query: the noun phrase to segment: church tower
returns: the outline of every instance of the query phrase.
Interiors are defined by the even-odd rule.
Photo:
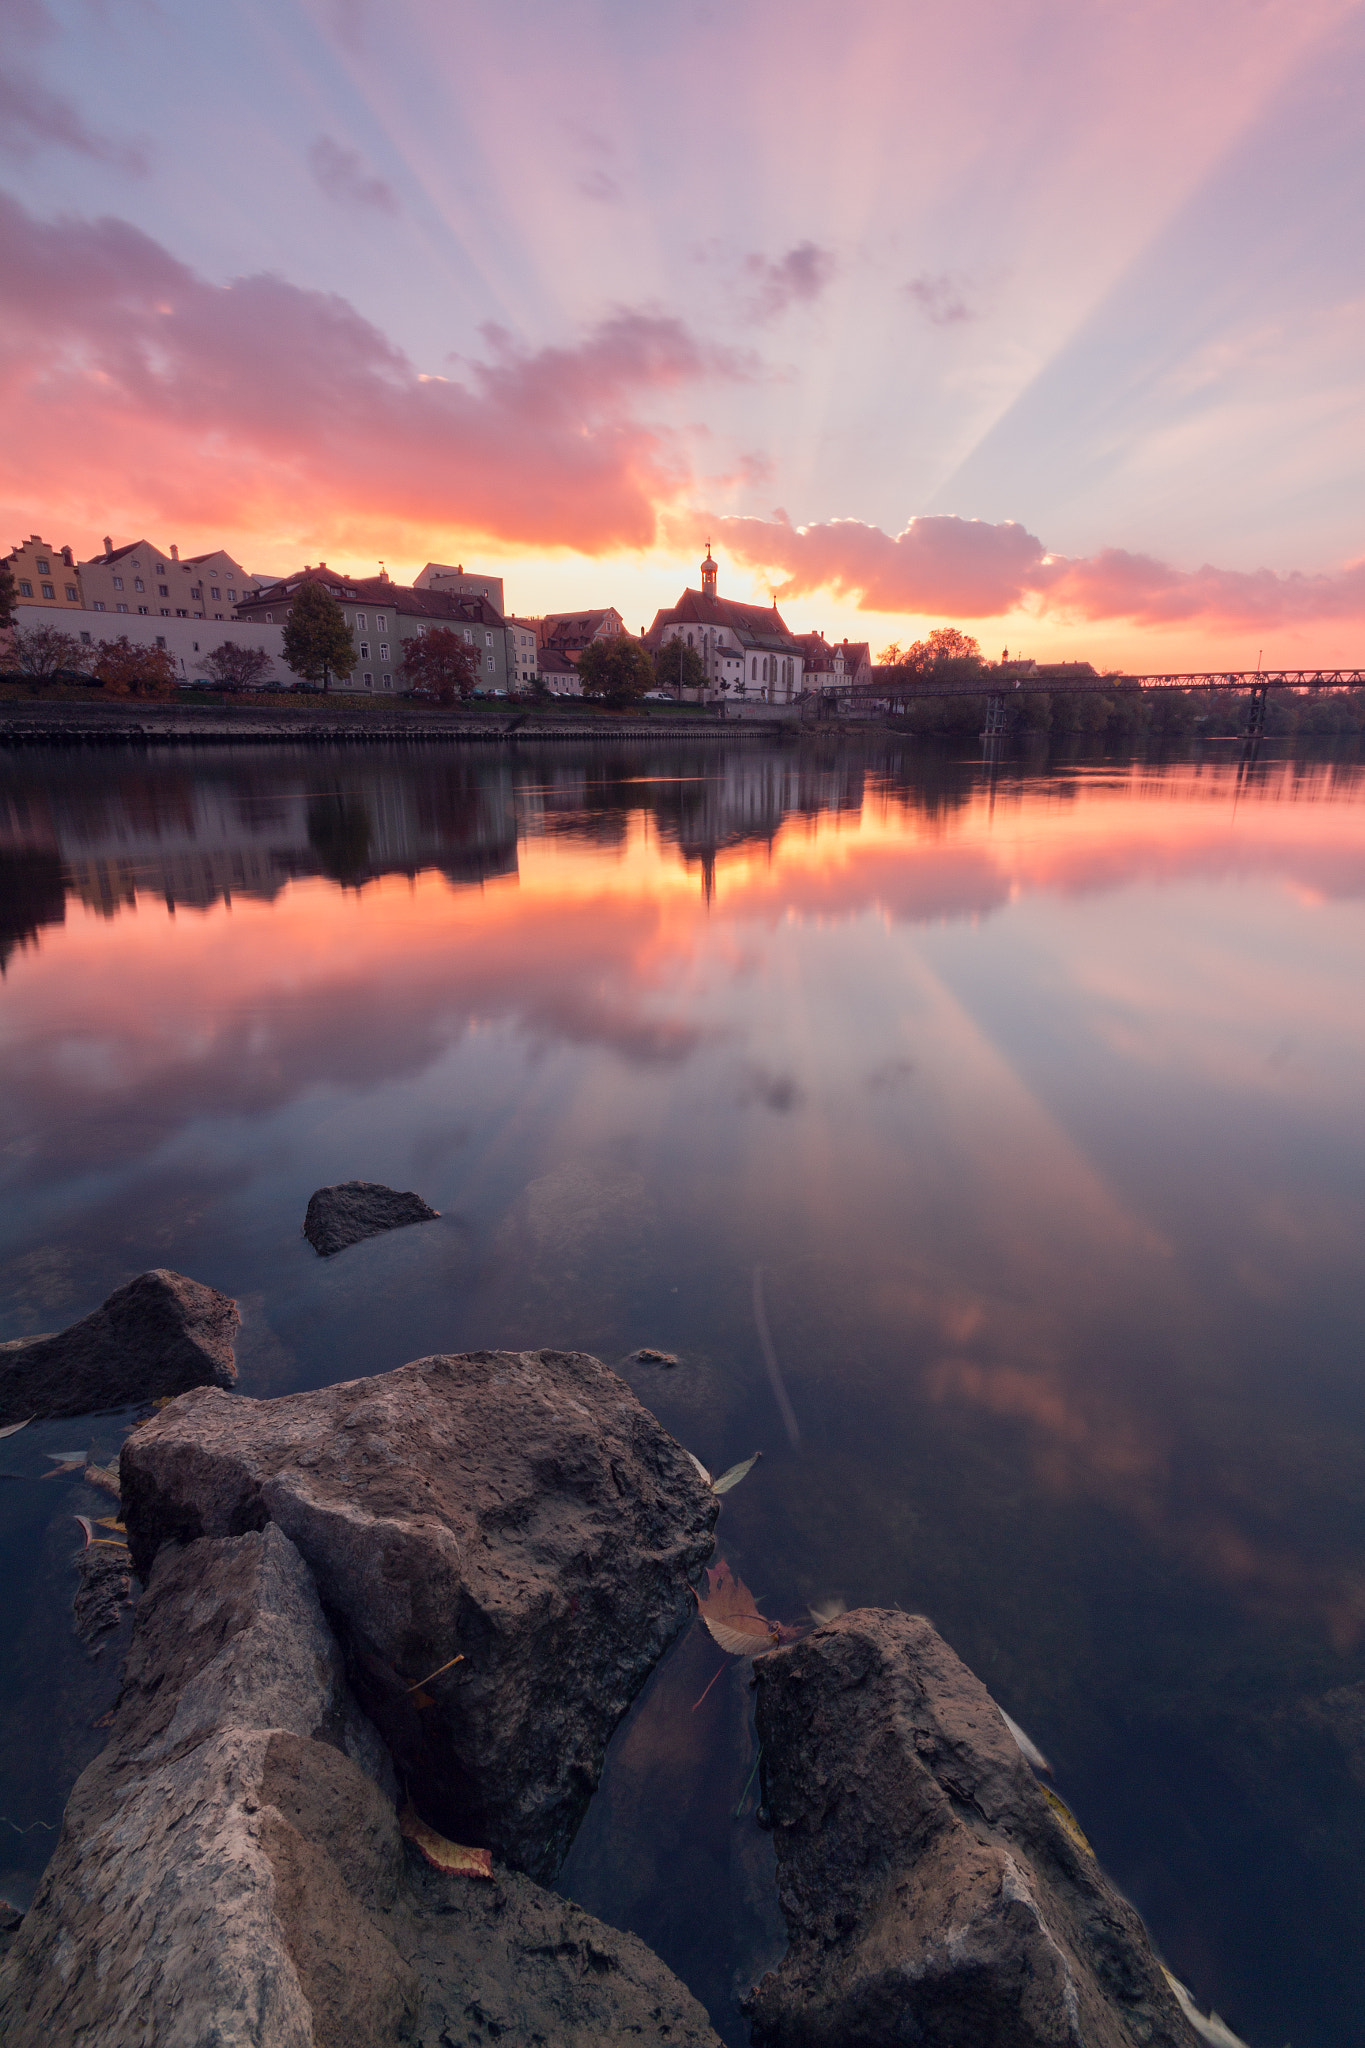
[[[718,566],[711,556],[711,544],[708,538],[706,556],[700,566],[703,595],[714,598],[716,593]]]

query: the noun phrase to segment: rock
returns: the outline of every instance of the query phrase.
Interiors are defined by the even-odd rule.
[[[50,2048],[53,2041],[97,2041],[105,2048],[146,2043],[309,2048],[315,2042],[398,2043],[415,2016],[418,1988],[407,1966],[370,1922],[351,1887],[318,1867],[306,1840],[269,1796],[271,1774],[288,1768],[289,1744],[308,1744],[346,1777],[352,1883],[381,1897],[396,1890],[399,1865],[379,1817],[392,1805],[367,1773],[383,1774],[383,1751],[346,1692],[340,1657],[301,1559],[274,1528],[229,1542],[163,1551],[139,1609],[110,1741],[73,1788],[56,1850],[0,1973],[0,2033],[9,2048]],[[319,1912],[328,1918],[332,1975],[313,1953],[312,1925]],[[329,2013],[330,2032],[314,2029],[315,1999]]]
[[[193,1392],[132,1436],[121,1452],[122,1503],[136,1570],[145,1576],[161,1543],[278,1524],[306,1558],[347,1654],[351,1681],[430,1825],[543,1880],[557,1870],[600,1774],[607,1741],[647,1674],[693,1608],[689,1582],[709,1554],[718,1505],[690,1459],[611,1369],[586,1354],[543,1351],[429,1357],[380,1376],[266,1402]]]
[[[931,2048],[1191,2048],[1194,2042],[1134,1911],[1113,1889],[1034,1779],[988,1693],[923,1618],[864,1609],[834,1620],[798,1644],[760,1656],[754,1664],[765,1800],[774,1828],[781,1902],[791,1936],[788,1954],[748,1998],[754,2048],[866,2048],[899,2041]]]
[[[720,2048],[699,2006],[650,1951],[512,1872],[481,1885],[427,1871],[399,1839],[388,1760],[346,1689],[339,1656],[302,1559],[276,1526],[259,1533],[162,1549],[141,1606],[109,1746],[76,1784],[53,1860],[0,1968],[0,2033],[9,2048],[88,2040],[105,2048],[373,2048],[474,2048],[503,2029],[517,2042]]]
[[[675,1367],[680,1363],[677,1355],[651,1347],[639,1347],[631,1356],[633,1362],[655,1364],[667,1367]]]
[[[361,1181],[351,1181],[316,1190],[310,1199],[303,1227],[304,1235],[320,1255],[329,1256],[368,1237],[411,1224],[437,1219],[440,1214],[413,1192],[398,1192],[385,1186]]]
[[[130,1558],[125,1548],[92,1543],[80,1553],[78,1560],[80,1579],[73,1601],[76,1635],[95,1657],[100,1654],[99,1637],[118,1627],[132,1598],[132,1578]]]
[[[110,1295],[101,1307],[56,1335],[23,1340],[0,1349],[0,1425],[27,1418],[71,1416],[161,1397],[171,1397],[200,1386],[232,1387],[237,1377],[232,1341],[240,1322],[235,1302],[219,1291],[169,1270],[155,1269],[142,1274]]]

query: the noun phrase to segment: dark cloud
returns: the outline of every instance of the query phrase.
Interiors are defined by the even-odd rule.
[[[63,148],[116,169],[135,174],[144,174],[148,167],[147,151],[139,144],[115,140],[92,128],[71,102],[46,88],[34,72],[15,58],[18,49],[33,50],[56,39],[57,27],[41,0],[0,0],[0,156],[15,162],[27,161],[44,149]]]
[[[399,199],[390,184],[369,170],[358,152],[337,142],[331,136],[321,135],[310,147],[308,160],[315,181],[327,197],[342,206],[396,215],[400,210]]]
[[[752,317],[765,320],[778,318],[794,304],[814,302],[821,296],[834,276],[836,265],[832,253],[807,240],[797,244],[776,262],[754,253],[745,259],[744,272],[751,290],[749,309]]]
[[[947,326],[968,322],[981,316],[968,300],[964,280],[949,271],[934,275],[922,274],[911,280],[905,287],[907,295],[917,304],[927,320],[935,326]]]

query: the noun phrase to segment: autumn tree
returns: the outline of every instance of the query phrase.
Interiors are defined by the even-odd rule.
[[[907,681],[926,683],[969,683],[981,680],[985,669],[978,640],[955,627],[941,627],[932,630],[928,636],[903,650],[894,642],[881,655],[882,665],[900,670]]]
[[[274,680],[273,662],[265,648],[247,646],[226,640],[204,657],[203,666],[208,677],[223,688],[237,690],[262,687]]]
[[[143,698],[166,698],[174,692],[178,680],[175,660],[165,648],[132,642],[124,635],[112,641],[100,641],[95,656],[94,673],[109,694],[120,697]]]
[[[405,643],[400,670],[409,687],[446,705],[471,696],[480,673],[478,655],[462,634],[449,627],[426,628]]]
[[[639,702],[655,684],[655,668],[649,652],[640,640],[624,633],[611,638],[593,641],[581,653],[577,667],[583,695],[619,707]]]
[[[698,652],[677,637],[664,643],[654,656],[655,675],[658,686],[672,691],[681,698],[687,691],[699,691],[705,688],[707,680],[705,666]]]
[[[307,682],[320,685],[326,693],[334,676],[343,680],[351,675],[356,663],[355,647],[341,606],[322,584],[308,579],[299,584],[283,630],[283,655],[290,669]]]
[[[85,674],[90,667],[91,649],[72,635],[52,626],[40,625],[31,628],[15,627],[13,631],[14,666],[18,673],[37,679],[49,680],[62,674]]]

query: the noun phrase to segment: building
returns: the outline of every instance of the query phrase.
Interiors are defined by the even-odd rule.
[[[402,692],[407,686],[402,670],[404,643],[429,628],[450,627],[476,652],[481,669],[477,689],[484,694],[506,694],[513,686],[512,633],[500,612],[486,596],[398,585],[385,574],[372,578],[350,578],[322,563],[271,583],[237,606],[239,617],[257,624],[284,626],[295,593],[304,581],[317,582],[341,603],[358,659],[350,677],[333,683],[336,690],[383,693]]]
[[[540,649],[538,660],[539,683],[550,694],[556,696],[582,696],[582,688],[575,661],[561,650],[552,647]]]
[[[55,548],[32,534],[27,541],[17,544],[6,559],[14,575],[17,601],[48,611],[81,609],[82,601],[79,572],[70,547]]]
[[[596,641],[619,637],[625,630],[624,618],[616,609],[608,608],[572,614],[547,614],[540,622],[540,648],[552,648],[575,661],[586,647]]]
[[[82,600],[87,610],[118,615],[229,622],[236,616],[239,602],[251,596],[267,579],[249,574],[222,548],[181,562],[176,545],[165,551],[143,539],[115,549],[107,536],[103,553],[79,565]]]
[[[790,703],[805,689],[803,643],[789,632],[774,603],[771,608],[722,599],[717,592],[718,566],[709,552],[701,565],[701,590],[686,589],[675,608],[658,612],[644,640],[653,653],[673,640],[681,640],[699,655],[707,677],[701,698],[713,702],[723,696],[737,702]]]
[[[798,636],[804,652],[807,687],[812,690],[849,686],[865,687],[875,681],[875,669],[869,643],[854,643],[845,638],[842,642],[828,643],[822,631]]]
[[[471,570],[467,572],[462,565],[451,566],[427,563],[414,579],[413,589],[443,590],[451,594],[486,597],[501,614],[505,614],[503,579]]]
[[[512,675],[517,690],[530,690],[536,687],[539,675],[538,662],[538,631],[541,621],[528,618],[509,617],[507,621]]]
[[[22,600],[15,608],[14,623],[21,629],[57,624],[91,652],[101,642],[125,637],[135,646],[155,645],[171,653],[181,680],[190,683],[209,680],[204,666],[205,656],[225,642],[265,649],[274,666],[261,680],[262,686],[293,683],[294,679],[283,660],[282,626],[246,624],[232,619],[223,622],[151,615],[93,617],[90,611],[69,613],[56,622],[49,607],[32,605]]]

